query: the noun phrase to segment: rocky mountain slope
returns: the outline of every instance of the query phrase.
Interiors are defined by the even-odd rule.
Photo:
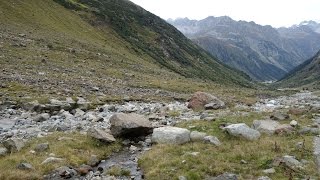
[[[320,47],[320,35],[317,31],[318,24],[314,22],[304,22],[299,25],[288,28],[282,28],[276,29],[270,26],[261,26],[253,22],[235,21],[230,18],[226,17],[209,17],[199,21],[186,19],[178,19],[174,21],[168,21],[172,24],[192,40],[222,61],[229,65],[245,72],[253,78],[262,81],[279,79],[305,60],[313,56]]]
[[[167,96],[167,92],[157,91],[157,89],[182,92],[195,85],[207,81],[213,86],[222,84],[240,87],[251,86],[248,76],[224,65],[189,40],[185,36],[163,20],[129,1],[121,0],[100,1],[84,0],[75,1],[67,0],[33,0],[26,2],[21,0],[15,1],[0,1],[1,22],[0,33],[0,57],[2,97],[13,96],[26,98],[43,96],[50,94],[69,96],[77,95],[90,96],[94,94],[102,96],[117,97],[130,96],[153,96],[157,94]]]
[[[319,85],[320,79],[320,51],[312,58],[311,58],[296,68],[279,82],[277,83],[280,83],[282,87],[302,87],[314,89],[320,89],[320,83]]]

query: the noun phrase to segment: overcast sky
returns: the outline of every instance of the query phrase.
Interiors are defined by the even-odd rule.
[[[203,19],[209,16],[229,16],[236,20],[254,21],[259,24],[264,25],[271,25],[275,27],[286,26],[287,27],[305,20],[320,20],[320,0],[130,0],[133,2],[141,6],[147,10],[163,18],[163,19],[187,17],[191,19]]]

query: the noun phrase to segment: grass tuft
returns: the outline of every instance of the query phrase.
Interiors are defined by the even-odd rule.
[[[105,144],[86,136],[79,133],[73,133],[69,134],[63,133],[57,132],[59,133],[54,133],[46,137],[34,139],[27,143],[26,147],[23,148],[22,151],[8,155],[4,157],[0,157],[0,179],[42,179],[43,175],[47,174],[53,170],[59,167],[64,166],[70,166],[77,167],[82,164],[86,164],[92,154],[97,155],[101,159],[106,158],[114,152],[118,152],[121,148],[121,144],[117,142],[112,144]],[[49,164],[41,165],[41,163],[52,153],[57,157],[65,159],[63,162],[53,164]],[[48,141],[50,149],[44,152],[36,153],[31,153],[30,151],[34,150],[35,146],[40,143],[47,143]],[[16,167],[18,164],[23,162],[27,162],[31,164],[34,168],[34,170],[28,171],[18,170]],[[73,139],[69,139],[58,141],[59,137],[67,137]]]

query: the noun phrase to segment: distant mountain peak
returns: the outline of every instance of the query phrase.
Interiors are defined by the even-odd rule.
[[[319,23],[312,21],[307,21],[301,22],[301,25],[296,25],[289,28],[274,28],[269,25],[262,26],[252,21],[248,22],[243,20],[237,21],[227,16],[218,17],[210,16],[201,20],[178,20],[170,23],[195,42],[216,57],[228,65],[239,69],[245,72],[254,79],[263,81],[268,80],[275,80],[282,77],[296,66],[303,62],[303,60],[310,58],[320,47],[320,34],[315,33],[320,29]]]
[[[294,28],[306,26],[308,27],[313,31],[317,33],[320,33],[320,23],[316,21],[312,20],[308,20],[310,21],[302,21],[299,25],[291,26]]]

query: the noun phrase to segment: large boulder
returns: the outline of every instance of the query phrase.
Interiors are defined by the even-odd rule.
[[[260,132],[254,129],[252,129],[245,124],[244,123],[241,123],[237,124],[232,124],[225,127],[224,128],[228,133],[234,136],[238,137],[242,137],[248,140],[257,140],[261,136]]]
[[[126,137],[128,138],[133,137],[144,136],[152,133],[152,129],[153,129],[151,122],[143,116],[136,114],[133,113],[131,114],[118,113],[113,115],[110,119],[111,126],[110,129],[112,134],[117,137]]]
[[[167,126],[169,127],[163,127],[157,128],[153,130],[152,138],[152,142],[156,143],[167,144],[182,144],[186,143],[190,141],[190,131],[186,129],[175,127],[171,127]]]
[[[196,92],[191,98],[189,101],[188,108],[190,108],[194,110],[209,109],[218,109],[223,108],[225,107],[225,103],[216,97],[210,94],[203,92]]]
[[[265,134],[271,135],[275,133],[276,128],[280,125],[277,121],[269,120],[254,120],[253,123],[253,128],[257,130],[262,133],[267,133]]]
[[[91,128],[87,131],[87,135],[95,139],[97,139],[104,142],[108,143],[115,142],[116,140],[110,133],[110,132],[100,129],[92,127],[93,128]]]
[[[25,145],[24,141],[22,139],[16,138],[10,138],[3,142],[3,146],[8,149],[9,152],[17,152],[21,150]]]

